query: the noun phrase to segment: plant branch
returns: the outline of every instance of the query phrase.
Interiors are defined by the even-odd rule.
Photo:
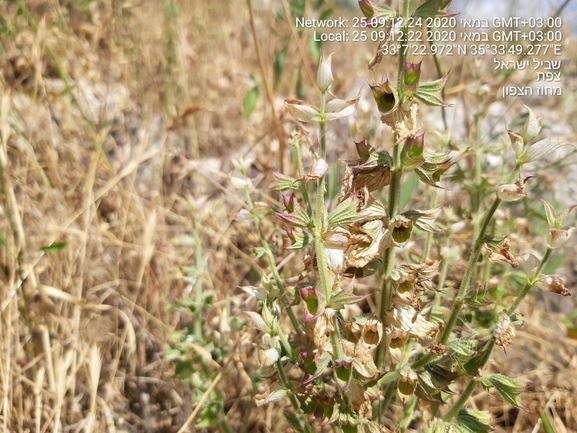
[[[530,290],[534,285],[536,280],[541,273],[550,257],[553,248],[548,248],[546,253],[534,275],[527,283],[523,289],[516,298],[514,302],[507,311],[507,315],[511,316],[524,299]],[[457,401],[450,410],[443,418],[444,421],[449,421],[457,414],[460,409],[467,401],[474,390],[478,382],[478,379],[472,379]],[[485,368],[489,361],[497,341],[498,335],[497,337],[493,331],[493,336],[487,343],[484,349],[483,348],[484,354],[480,366],[481,370]]]
[[[332,284],[329,273],[326,258],[323,241],[323,234],[325,230],[324,223],[324,216],[325,210],[324,197],[325,183],[326,175],[322,175],[317,181],[317,190],[315,220],[315,231],[314,235],[315,241],[315,249],[317,261],[318,271],[325,303],[328,303],[332,294]],[[321,120],[319,123],[319,133],[320,159],[326,159],[326,129],[324,117],[326,106],[326,92],[321,92],[320,114]],[[335,359],[342,359],[343,353],[338,327],[336,315],[333,319],[335,328],[331,333],[331,342]]]
[[[285,307],[295,331],[300,334],[303,332],[294,314],[290,305],[289,306],[285,295],[284,284],[279,274],[274,257],[262,228],[260,221],[257,215],[254,214],[254,205],[250,196],[249,188],[248,185],[245,189],[245,197],[249,210],[251,216],[256,226],[271,269],[272,274],[279,290],[281,297],[281,306],[283,303]],[[246,173],[242,173],[244,174],[246,180]]]

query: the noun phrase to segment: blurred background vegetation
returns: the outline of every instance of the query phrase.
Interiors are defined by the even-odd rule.
[[[185,431],[290,432],[283,401],[256,409],[253,398],[267,378],[261,377],[253,329],[246,325],[242,311],[254,309],[254,300],[238,287],[255,284],[265,263],[258,255],[259,240],[251,224],[236,215],[246,206],[228,180],[239,156],[255,157],[250,170],[257,202],[278,207],[278,197],[268,193],[274,169],[295,169],[286,143],[295,126],[283,109],[284,98],[312,99],[319,51],[334,52],[335,93],[353,96],[362,88],[363,98],[355,120],[336,124],[331,141],[333,159],[351,159],[356,141],[365,136],[388,144],[388,133],[370,113],[372,101],[364,83],[394,73],[396,61],[383,64],[376,78],[365,68],[376,48],[374,43],[320,45],[311,40],[311,30],[294,29],[294,16],[324,17],[359,16],[355,2],[320,0],[229,1],[153,0],[7,0],[0,3],[0,431],[172,432]],[[495,359],[499,371],[532,383],[522,398],[529,411],[522,412],[483,392],[470,403],[497,416],[496,431],[531,432],[539,422],[546,433],[577,431],[577,317],[574,297],[559,301],[542,293],[522,306],[526,324],[515,343]],[[520,74],[511,77],[493,69],[491,59],[443,58],[442,73],[449,71],[447,119],[453,145],[466,144],[477,131],[489,142],[501,142],[505,124],[516,120],[524,102],[530,105],[554,133],[575,142],[575,81],[577,53],[566,30],[564,66],[564,98],[498,99],[502,80],[528,80]],[[577,179],[573,154],[540,180],[536,194],[564,207],[577,202]],[[299,274],[295,254],[284,250],[281,227],[271,220],[265,227],[270,243],[277,246],[279,267],[287,276]],[[525,215],[514,215],[511,224],[544,235],[543,213],[537,200],[525,202]],[[570,289],[577,279],[576,245],[570,241],[556,267]],[[443,131],[444,126],[438,110],[424,115],[430,131]],[[427,57],[422,72],[437,78],[436,65]],[[485,160],[488,171],[498,160]]]

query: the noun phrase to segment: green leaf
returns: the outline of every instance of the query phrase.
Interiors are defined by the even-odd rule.
[[[328,222],[330,226],[353,223],[359,219],[359,215],[357,214],[355,202],[351,198],[343,201],[335,208],[331,211],[328,217]]]
[[[344,433],[357,433],[358,431],[357,426],[350,424],[341,424],[341,428],[343,432]]]
[[[331,8],[329,7],[323,11],[319,16],[318,20],[325,20],[329,18],[333,13],[335,11]]]
[[[526,386],[517,381],[501,374],[496,373],[494,374],[488,374],[481,377],[480,380],[484,388],[488,391],[491,386],[494,386],[505,401],[516,407],[525,408],[521,405],[520,394],[525,388]]]
[[[285,411],[285,415],[290,425],[294,428],[296,432],[304,432],[303,428],[299,419],[295,413],[289,411]]]
[[[301,16],[304,14],[305,8],[305,0],[290,0],[290,11],[292,16]]]
[[[459,373],[454,371],[448,370],[439,365],[432,364],[427,367],[427,371],[429,372],[431,380],[434,386],[442,390],[449,390],[448,386],[459,376]]]
[[[253,250],[253,254],[254,252],[255,256],[257,259],[263,257],[266,252],[266,248],[262,247],[256,247]]]
[[[250,89],[244,99],[243,104],[243,113],[245,118],[249,118],[255,107],[258,97],[259,92],[258,85]]]
[[[475,376],[479,375],[479,368],[481,367],[483,359],[485,355],[486,354],[482,353],[478,355],[473,357],[463,365],[464,370],[469,374]]]
[[[314,355],[310,354],[302,355],[301,353],[301,358],[303,359],[305,367],[305,376],[303,379],[302,384],[305,385],[311,382],[318,377],[325,371],[329,364],[331,360],[331,356],[330,352],[325,351],[318,359],[314,360]]]
[[[365,299],[372,294],[362,295],[355,295],[354,293],[343,290],[332,295],[329,302],[328,306],[333,309],[338,310],[343,308],[343,306],[353,304]]]
[[[427,431],[427,433],[445,433],[448,431],[448,427],[443,421],[438,419],[431,425]]]
[[[418,372],[419,380],[417,386],[415,390],[415,395],[420,398],[426,401],[433,402],[437,402],[444,403],[447,398],[447,393],[441,392],[433,382],[430,372],[426,371]]]
[[[466,427],[459,425],[451,424],[450,423],[447,431],[449,432],[447,433],[470,433],[470,432]]]
[[[460,363],[464,363],[468,361],[476,352],[476,345],[475,341],[469,340],[454,340],[449,342],[446,347],[451,350]]]
[[[418,167],[417,166],[414,170],[420,180],[426,184],[436,187],[441,187],[437,184],[441,179],[442,175],[455,163],[449,153],[433,153],[425,155],[425,162]]]
[[[275,179],[276,184],[274,188],[276,190],[278,190],[284,192],[288,190],[293,188],[295,183],[297,180],[294,178],[290,176],[277,172],[276,171],[273,175]]]
[[[558,268],[565,262],[563,253],[558,255],[554,256],[553,258],[548,261],[542,273],[548,275],[555,273]]]
[[[307,246],[312,243],[313,237],[307,232],[300,229],[296,229],[293,233],[293,238],[290,249],[301,249]]]
[[[470,306],[477,308],[489,305],[492,303],[484,298],[487,292],[487,291],[485,286],[478,286],[470,290],[469,290],[465,297],[465,302]]]
[[[414,196],[414,193],[417,187],[418,183],[418,176],[414,173],[409,173],[403,182],[403,186],[401,190],[401,194],[399,208],[404,209],[410,202]]]
[[[192,299],[188,298],[181,298],[183,299],[172,302],[167,308],[167,311],[172,312],[176,312],[184,310],[189,310],[193,314],[196,310],[196,304]]]
[[[544,412],[542,412],[541,417],[543,429],[546,433],[555,433],[555,430],[553,425],[547,414]]]
[[[309,40],[308,46],[309,52],[316,63],[319,61],[321,53],[321,46],[322,42],[320,40],[316,41],[311,37]]]
[[[283,47],[277,54],[273,63],[274,81],[275,87],[278,83],[282,75],[284,68],[285,61],[286,57],[287,47]]]
[[[461,427],[464,427],[468,432],[475,433],[485,433],[491,431],[491,426],[488,424],[490,420],[490,413],[466,408],[460,410],[457,415],[457,421]]]
[[[446,76],[431,82],[424,82],[419,85],[417,91],[414,95],[417,99],[427,105],[432,106],[445,106],[444,102],[442,98],[442,91],[448,77]]]
[[[40,248],[40,251],[42,251],[45,253],[50,253],[57,252],[63,249],[67,246],[67,243],[55,243],[57,244],[52,244],[49,246],[45,246]]]
[[[313,415],[317,410],[317,405],[313,402],[311,398],[310,397],[302,401],[301,399],[301,403],[300,405],[301,409],[305,415]]]
[[[551,204],[544,200],[540,200],[543,204],[547,220],[548,223],[550,227],[555,228],[559,228],[557,225],[557,215],[555,210]]]
[[[447,0],[427,0],[417,8],[414,14],[415,17],[424,17],[422,18],[441,16],[448,15],[443,9],[447,7],[450,2]]]

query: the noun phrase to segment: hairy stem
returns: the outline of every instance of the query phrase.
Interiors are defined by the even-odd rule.
[[[401,155],[401,143],[397,143],[397,137],[395,137],[395,142],[393,160],[392,178],[389,187],[389,195],[388,208],[389,218],[392,219],[397,215],[400,198],[402,173],[403,169]],[[385,316],[390,307],[392,292],[392,283],[390,276],[394,267],[395,255],[394,248],[385,249],[383,260],[384,264],[382,286],[379,307],[379,318],[386,327]],[[401,91],[403,83],[403,71],[404,67],[406,42],[401,42],[401,47],[399,51],[398,77],[397,86],[397,97],[401,98]],[[384,338],[376,349],[375,358],[375,363],[378,369],[382,369],[386,356],[387,346]],[[409,0],[403,0],[403,17],[406,21],[409,16]],[[406,24],[403,28],[403,34],[402,41],[406,41],[407,28]]]
[[[432,232],[428,232],[427,235],[424,249],[422,259],[422,263],[426,263],[426,261],[429,256],[431,249],[433,234]],[[438,187],[435,191],[433,198],[431,202],[430,208],[434,208],[437,206],[439,197],[439,191]]]
[[[516,308],[519,306],[535,283],[549,259],[552,252],[552,248],[548,248],[547,251],[533,277],[527,283],[521,292],[519,293],[511,307],[507,310],[507,314],[510,316],[515,313]],[[467,401],[474,390],[478,382],[478,379],[472,379],[469,383],[460,397],[447,414],[443,418],[444,421],[449,421],[457,414],[460,409]],[[488,363],[490,359],[498,337],[493,333],[492,337],[486,344],[483,350],[484,354],[480,365],[480,369],[484,369]]]
[[[296,332],[300,334],[303,332],[290,305],[288,305],[285,295],[284,284],[278,272],[274,256],[264,233],[258,216],[254,214],[254,205],[250,196],[248,185],[245,189],[245,197],[249,210],[261,239],[261,241],[271,268],[272,273],[280,293],[281,301],[281,305],[284,304],[288,315]],[[243,174],[246,179],[246,174]]]
[[[491,207],[486,213],[483,219],[478,236],[475,240],[471,255],[457,295],[454,301],[452,310],[449,318],[445,326],[440,342],[444,345],[448,342],[454,325],[460,313],[462,307],[464,303],[466,294],[469,289],[476,264],[480,254],[482,246],[484,242],[484,237],[494,214],[502,200],[497,197]],[[430,354],[426,354],[412,364],[412,368],[417,369],[422,367],[431,361],[434,355]]]
[[[302,140],[296,140],[292,143],[295,149],[297,160],[298,174],[300,178],[303,178],[305,175],[304,169],[302,161],[302,155],[300,145]],[[307,211],[307,215],[312,216],[312,208],[308,192],[307,183],[305,182],[300,182],[300,188]]]
[[[317,181],[317,195],[315,219],[315,249],[317,260],[318,271],[325,303],[328,303],[332,294],[332,284],[328,270],[325,252],[323,242],[323,233],[325,232],[324,221],[324,214],[325,210],[324,199],[325,185],[326,175],[322,175]],[[319,123],[319,133],[320,155],[320,159],[326,159],[326,130],[324,117],[326,106],[326,93],[322,91],[321,95],[320,114],[321,120]],[[333,319],[335,328],[331,333],[331,342],[335,359],[342,359],[343,354],[336,314]]]
[[[296,413],[300,413],[300,407],[297,399],[293,391],[290,386],[290,383],[285,373],[281,360],[279,359],[277,362],[277,368],[281,382],[283,386],[287,391],[287,395],[290,401],[292,406]],[[310,428],[304,417],[300,417],[302,420],[304,426],[304,432],[310,433]]]
[[[386,324],[386,312],[391,308],[392,286],[393,283],[390,277],[394,268],[395,254],[394,248],[387,248],[384,253],[384,257],[383,282],[381,292],[379,311],[379,317],[383,324]],[[395,218],[398,212],[398,207],[400,199],[402,169],[403,171],[402,161],[400,156],[401,152],[401,144],[396,144],[394,150],[394,154],[393,158],[394,162],[392,178],[389,187],[389,194],[388,211],[390,220]],[[375,361],[377,368],[381,369],[383,365],[386,356],[387,346],[384,338],[378,347],[376,352]]]
[[[466,295],[469,289],[476,264],[479,257],[484,240],[485,234],[487,230],[495,212],[502,200],[497,197],[492,206],[486,213],[481,224],[480,230],[474,244],[473,252],[472,252],[456,298],[453,307],[451,314],[444,331],[441,341],[442,344],[446,344],[450,336],[453,327],[458,317]]]

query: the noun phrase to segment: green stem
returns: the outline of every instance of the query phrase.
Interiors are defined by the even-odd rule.
[[[328,303],[332,293],[332,289],[326,259],[323,242],[324,222],[323,218],[325,206],[324,203],[325,175],[322,175],[317,181],[317,190],[315,220],[315,250],[317,258],[318,271],[324,298],[326,303]],[[326,159],[326,147],[325,124],[324,120],[321,120],[319,126],[320,159]],[[321,95],[320,114],[322,119],[324,115],[326,106],[326,94],[324,91]]]
[[[442,70],[438,55],[437,56],[436,52],[432,56],[439,78],[442,78],[443,76]],[[441,108],[442,118],[445,131],[449,130],[448,129],[448,125],[446,115],[445,104]],[[441,93],[443,102],[445,99],[445,87],[443,86]],[[431,49],[435,46],[435,41],[431,40],[429,42]],[[428,26],[427,29],[428,31]]]
[[[287,355],[294,359],[293,354],[293,350],[289,343],[280,326],[279,325],[275,332],[277,333],[280,339],[281,343],[283,347],[287,353]]]
[[[378,409],[376,416],[373,417],[374,420],[379,421],[382,419],[382,416],[392,397],[392,393],[387,400],[387,395],[389,395],[389,390],[391,387],[393,391],[397,388],[393,382],[397,380],[399,375],[399,371],[407,364],[410,357],[413,344],[413,339],[408,339],[403,350],[402,356],[399,362],[396,366],[394,371],[388,373],[379,383],[380,387],[386,384],[389,384],[385,392],[385,396],[384,400],[379,403],[377,407]]]
[[[388,208],[389,218],[393,219],[397,214],[400,200],[401,182],[403,168],[401,156],[401,144],[397,143],[398,137],[395,137],[392,177],[389,187],[389,197]],[[379,317],[383,324],[386,325],[385,316],[390,307],[392,292],[392,283],[390,276],[394,267],[395,253],[393,248],[388,248],[384,253],[383,281],[379,307]],[[402,95],[401,91],[403,83],[403,72],[406,53],[406,43],[407,25],[403,26],[403,36],[399,53],[398,75],[397,88],[397,97],[400,99]],[[377,368],[382,369],[386,357],[387,347],[383,338],[376,351],[375,356],[375,361]],[[403,17],[406,21],[409,16],[410,0],[403,0]]]
[[[475,241],[471,255],[457,295],[454,301],[451,313],[446,325],[440,341],[443,345],[447,344],[454,325],[459,315],[465,299],[465,296],[470,286],[475,267],[484,241],[484,237],[490,222],[501,201],[497,196],[492,206],[486,213],[483,219],[478,236]],[[429,363],[435,355],[431,354],[426,354],[411,365],[414,370],[418,369]]]
[[[228,424],[226,417],[224,413],[222,413],[220,419],[219,424],[221,428],[223,433],[233,433],[233,432]]]
[[[400,423],[399,430],[400,433],[404,433],[406,430],[412,418],[417,402],[417,397],[413,394],[409,399],[409,400],[405,408],[403,418]]]
[[[298,172],[300,178],[304,178],[305,174],[302,159],[302,155],[300,147],[301,140],[296,140],[293,144],[297,156],[297,160]],[[305,182],[300,182],[300,188],[306,207],[307,211],[307,215],[312,216],[312,208],[308,192],[307,183]]]
[[[328,269],[323,241],[323,233],[325,232],[324,221],[325,206],[324,203],[325,182],[326,176],[322,175],[317,181],[317,192],[315,222],[315,231],[314,235],[315,241],[315,249],[317,260],[318,271],[325,303],[329,303],[332,293],[332,285]],[[326,92],[321,93],[320,113],[319,132],[320,158],[326,160],[326,131],[324,118],[326,106]],[[331,333],[331,343],[333,347],[333,356],[337,359],[342,359],[343,355],[342,344],[340,338],[338,319],[335,314],[333,318],[335,328]]]
[[[251,215],[256,226],[271,269],[274,278],[280,293],[281,300],[281,304],[285,304],[286,311],[296,332],[302,334],[302,330],[291,307],[286,300],[285,295],[284,285],[278,271],[274,257],[262,228],[259,218],[254,213],[254,205],[251,199],[248,187],[245,187],[245,198]],[[246,175],[244,174],[246,179]]]
[[[426,239],[425,246],[422,258],[422,263],[425,263],[427,259],[429,256],[431,248],[433,236],[433,232],[428,232],[427,235]],[[431,202],[430,208],[434,208],[437,206],[439,197],[439,191],[441,191],[437,188],[436,187],[435,192],[433,198]]]
[[[397,94],[401,97],[401,91],[403,83],[403,72],[407,49],[407,34],[408,28],[406,22],[409,17],[409,0],[403,0],[403,16],[405,23],[402,30],[403,34],[401,44],[399,51],[398,77],[397,86]]]
[[[377,414],[376,421],[380,423],[385,413],[386,408],[388,407],[395,393],[397,386],[396,380],[398,379],[398,372],[395,372],[396,374],[393,380],[387,383],[387,386],[384,395],[383,400],[379,403],[378,408],[379,409]],[[390,372],[387,376],[392,375]]]
[[[442,419],[445,423],[446,422],[450,421],[458,412],[461,408],[466,402],[470,396],[477,384],[477,379],[472,379],[469,383],[466,389],[461,395],[453,407],[449,411]]]
[[[532,279],[529,280],[526,285],[521,292],[517,297],[507,312],[508,315],[512,315],[523,300],[529,291],[534,285],[537,279],[540,275],[550,257],[553,250],[552,248],[548,248],[541,262]]]
[[[511,316],[524,299],[530,290],[534,285],[536,280],[541,273],[549,259],[552,252],[552,248],[548,248],[547,251],[533,277],[527,283],[523,289],[516,298],[514,302],[507,311],[507,315]],[[457,414],[461,407],[465,404],[477,385],[479,379],[472,379],[460,397],[448,413],[443,418],[444,421],[449,421]],[[497,337],[493,334],[492,338],[487,343],[484,349],[484,355],[479,369],[484,369],[490,359],[496,343]]]
[[[438,291],[442,291],[444,286],[445,281],[448,273],[449,263],[447,259],[443,259],[438,284]],[[433,305],[436,307],[440,305],[441,300],[441,296],[439,292],[435,293]],[[445,244],[447,248],[450,246],[450,238],[447,236]]]
[[[344,355],[342,347],[342,344],[340,340],[340,325],[339,320],[336,314],[332,317],[334,328],[335,326],[335,331],[331,332],[331,343],[333,347],[334,353],[334,359],[339,360],[343,359]]]
[[[480,130],[481,132],[481,124],[482,113],[478,111],[475,115],[475,142],[474,146],[475,164],[475,172],[474,170],[475,178],[475,188],[471,193],[471,213],[473,217],[473,238],[476,240],[479,232],[479,211],[481,200],[482,165],[481,160],[482,148],[480,143],[481,139]]]
[[[297,399],[296,398],[295,393],[291,388],[288,379],[285,374],[281,360],[279,359],[277,362],[277,368],[281,382],[283,386],[287,391],[287,395],[290,401],[292,406],[296,413],[300,413],[300,407]],[[300,417],[304,425],[304,433],[310,433],[310,429],[304,417]]]
[[[383,324],[386,325],[386,313],[391,307],[391,300],[393,287],[393,283],[390,277],[394,268],[395,256],[394,248],[387,248],[384,253],[384,258],[383,281],[379,309],[379,317]],[[393,170],[391,182],[389,186],[389,192],[388,213],[391,220],[397,216],[400,199],[401,181],[403,168],[401,156],[401,143],[395,145],[393,159]],[[383,339],[378,347],[376,352],[375,361],[377,368],[381,369],[384,363],[386,357],[387,347],[385,340]]]
[[[471,255],[456,298],[453,307],[451,314],[443,333],[441,341],[442,344],[446,344],[450,336],[453,327],[458,317],[466,295],[471,283],[473,273],[484,242],[484,237],[490,222],[501,201],[497,196],[492,206],[486,213],[481,224],[480,230],[474,244],[473,251]]]
[[[193,235],[195,247],[196,274],[195,287],[195,301],[196,305],[195,324],[195,337],[198,342],[202,341],[202,321],[203,299],[203,287],[202,276],[205,270],[202,258],[202,247],[196,222],[193,218]]]

